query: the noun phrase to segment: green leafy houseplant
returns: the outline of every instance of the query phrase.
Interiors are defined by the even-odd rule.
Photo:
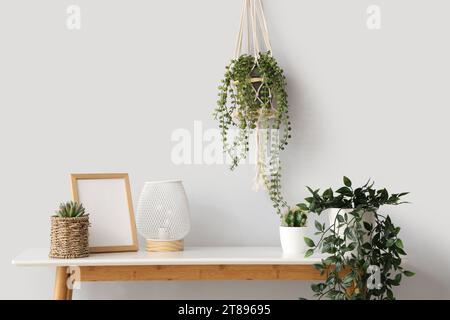
[[[233,60],[226,68],[226,72],[219,88],[219,96],[214,115],[219,122],[224,152],[231,158],[231,170],[235,169],[241,162],[247,158],[250,147],[249,138],[251,133],[255,132],[261,135],[258,145],[259,150],[257,164],[261,173],[261,177],[276,210],[280,215],[282,207],[288,207],[281,193],[281,166],[279,162],[279,155],[288,143],[290,137],[291,125],[288,113],[288,105],[286,89],[286,79],[276,60],[272,57],[271,52],[257,54],[256,59],[254,56],[245,54]],[[233,138],[230,134],[230,129],[238,129],[238,134]]]
[[[344,299],[352,300],[361,299],[367,300],[374,299],[395,299],[392,287],[400,285],[403,276],[413,276],[413,272],[404,270],[401,264],[402,256],[406,255],[402,241],[399,237],[400,227],[395,226],[388,215],[379,214],[379,209],[385,205],[399,205],[403,203],[402,198],[409,193],[390,194],[385,188],[377,190],[370,181],[361,187],[353,188],[351,180],[344,176],[344,186],[334,191],[330,188],[319,194],[320,189],[314,190],[308,188],[312,195],[306,199],[309,211],[319,214],[327,209],[334,208],[340,209],[333,221],[327,229],[323,223],[315,222],[316,233],[319,237],[317,244],[311,239],[305,237],[305,242],[310,248],[305,255],[309,256],[315,251],[328,255],[321,263],[314,266],[323,274],[327,274],[325,281],[311,285],[317,298]]]
[[[85,209],[81,203],[76,202],[72,201],[67,201],[69,202],[62,203],[59,205],[59,209],[56,212],[56,216],[61,217],[67,218],[71,218],[85,216]]]

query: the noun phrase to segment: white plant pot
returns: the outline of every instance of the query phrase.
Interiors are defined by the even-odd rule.
[[[328,210],[330,227],[336,220],[336,224],[337,226],[339,224],[335,217],[339,214],[339,215],[344,216],[346,212],[347,214],[353,211],[355,209],[345,209],[333,208]],[[367,222],[373,225],[374,225],[374,214],[369,212],[366,212],[363,216],[362,222]],[[336,232],[340,237],[343,237],[345,229],[345,226],[337,229]],[[354,250],[346,253],[345,256],[349,257],[353,252],[356,256],[357,249]],[[369,241],[368,237],[364,237],[364,241]],[[351,242],[353,242],[349,240],[347,240],[347,244]],[[349,215],[349,219],[351,218]]]
[[[332,209],[328,209],[329,218],[329,222],[330,226],[334,224],[336,220],[336,224],[338,224],[338,222],[336,219],[336,218],[338,214],[342,216],[344,216],[345,213],[348,213],[353,211],[353,209],[348,209],[330,208]],[[343,236],[343,235],[345,228],[341,228],[337,230],[337,234],[341,236]]]
[[[303,254],[307,251],[308,248],[303,238],[306,236],[307,227],[288,227],[280,226],[280,239],[282,248],[284,254],[294,255],[298,255]]]

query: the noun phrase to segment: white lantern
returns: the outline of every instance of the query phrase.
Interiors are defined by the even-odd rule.
[[[146,251],[183,251],[183,239],[188,233],[190,229],[190,218],[188,202],[182,181],[178,180],[168,180],[166,181],[158,181],[146,182],[144,187],[140,195],[137,208],[137,228],[139,232],[146,240]]]

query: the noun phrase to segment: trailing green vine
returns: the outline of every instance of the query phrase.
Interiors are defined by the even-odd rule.
[[[226,68],[226,72],[219,88],[219,94],[216,108],[214,114],[215,118],[219,123],[224,151],[231,159],[231,170],[235,169],[241,162],[247,159],[250,148],[249,138],[251,134],[258,132],[265,141],[259,145],[260,151],[256,165],[260,167],[262,179],[275,208],[279,214],[283,207],[287,207],[287,203],[283,198],[281,190],[281,167],[279,159],[280,153],[288,143],[290,137],[291,125],[289,118],[285,76],[270,52],[261,53],[256,57],[249,55],[243,55],[233,60]],[[240,132],[234,137],[230,134],[232,129],[236,129]],[[260,157],[263,153],[264,162]]]

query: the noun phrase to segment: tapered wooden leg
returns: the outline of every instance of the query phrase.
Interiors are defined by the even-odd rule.
[[[68,288],[67,291],[66,296],[66,300],[72,300],[72,298],[73,290]]]
[[[67,284],[68,275],[67,271],[67,267],[57,267],[56,270],[55,282],[54,293],[54,300],[70,300],[72,296],[71,290],[68,289]]]

